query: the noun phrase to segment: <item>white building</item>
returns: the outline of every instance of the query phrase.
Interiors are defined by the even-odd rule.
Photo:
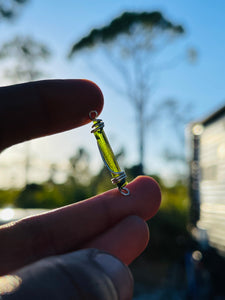
[[[191,223],[196,226],[197,230],[196,229],[197,236],[200,240],[205,238],[204,233],[206,233],[208,237],[208,241],[210,245],[218,249],[221,253],[225,255],[225,106],[220,109],[201,121],[192,123],[189,128],[191,147],[191,152],[190,167],[191,171],[190,182],[191,208]]]

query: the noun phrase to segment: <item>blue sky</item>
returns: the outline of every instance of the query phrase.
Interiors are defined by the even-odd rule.
[[[79,58],[72,61],[65,60],[71,45],[94,27],[99,27],[104,25],[124,11],[144,11],[159,10],[173,22],[182,24],[186,30],[186,34],[180,42],[170,49],[170,54],[177,53],[188,47],[195,47],[198,52],[197,64],[191,65],[183,61],[175,67],[160,74],[154,95],[153,103],[164,99],[171,98],[178,99],[182,106],[191,102],[193,119],[200,119],[225,104],[225,61],[224,57],[225,49],[225,20],[224,16],[225,10],[225,2],[221,0],[209,1],[210,0],[188,1],[172,0],[168,1],[160,0],[139,0],[134,1],[122,0],[95,1],[91,0],[78,1],[66,0],[48,0],[44,1],[30,0],[17,19],[11,24],[4,23],[0,24],[1,36],[0,41],[1,43],[17,34],[31,35],[35,39],[47,43],[54,53],[53,57],[46,67],[48,78],[87,78],[96,82],[101,88],[105,96],[105,106],[102,116],[105,122],[107,131],[115,151],[124,145],[126,149],[126,164],[131,165],[137,162],[136,139],[133,121],[134,112],[131,106],[125,101],[87,66],[87,62]],[[89,125],[76,131],[72,131],[32,142],[33,155],[37,161],[56,161],[63,164],[70,155],[74,152],[77,147],[88,145],[89,150],[95,158],[92,168],[98,168],[98,153],[89,131]],[[168,143],[173,137],[173,133],[158,132],[158,137],[150,131],[148,139],[148,145],[149,152],[146,158],[147,169],[151,172],[160,171],[164,177],[170,176],[171,170],[166,174],[164,164],[159,154],[165,135],[169,135]],[[3,153],[0,163],[6,162],[7,165],[13,158],[22,160],[23,146],[19,145]],[[53,154],[55,148],[59,150]],[[102,64],[99,59],[97,63]]]

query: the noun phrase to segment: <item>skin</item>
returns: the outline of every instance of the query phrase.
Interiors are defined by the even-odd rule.
[[[127,265],[133,261],[145,248],[149,240],[149,231],[145,221],[154,216],[160,206],[161,196],[159,186],[151,177],[143,176],[137,178],[127,186],[131,194],[127,197],[122,196],[116,188],[87,200],[57,209],[47,213],[23,219],[12,224],[0,227],[0,263],[1,267],[0,275],[3,275],[50,256],[63,254],[81,249],[96,248],[114,255]],[[92,82],[85,80],[46,80],[0,88],[0,151],[10,146],[27,140],[57,133],[81,126],[90,122],[89,111],[95,110],[100,114],[103,107],[103,96],[100,89]]]

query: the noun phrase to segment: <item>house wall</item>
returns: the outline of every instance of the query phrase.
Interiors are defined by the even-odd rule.
[[[223,116],[210,123],[206,124],[200,138],[199,161],[201,171],[199,188],[200,190],[200,219],[197,226],[207,230],[208,238],[210,244],[218,249],[225,254],[225,116]]]

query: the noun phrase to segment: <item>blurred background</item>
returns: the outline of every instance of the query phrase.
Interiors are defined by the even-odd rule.
[[[133,3],[129,0],[89,1],[76,1],[0,0],[0,81],[2,86],[34,80],[60,78],[86,78],[97,83],[104,94],[105,102],[101,117],[105,122],[105,130],[121,166],[126,170],[129,180],[141,174],[153,176],[159,183],[162,189],[162,203],[159,213],[149,221],[151,240],[146,250],[131,266],[135,281],[134,299],[225,299],[225,293],[223,284],[224,272],[225,238],[225,90],[224,81],[225,59],[224,15],[225,4],[222,0],[188,1],[138,0]],[[2,224],[22,217],[79,201],[111,188],[110,175],[103,165],[89,124],[81,128],[16,145],[2,152],[0,158],[0,220]]]

